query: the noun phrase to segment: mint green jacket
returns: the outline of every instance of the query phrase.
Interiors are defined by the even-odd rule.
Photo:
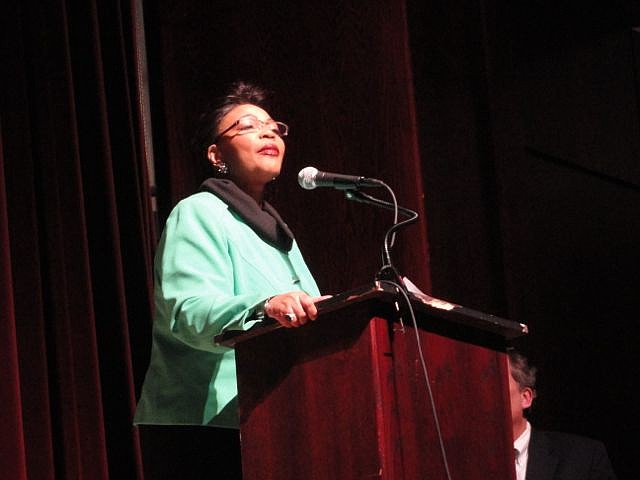
[[[134,420],[135,424],[155,424],[210,425],[237,428],[237,391],[234,350],[214,344],[214,337],[226,329],[247,330],[261,321],[261,307],[266,299],[276,294],[300,289],[313,296],[319,295],[317,286],[306,265],[295,241],[290,251],[284,252],[266,243],[216,195],[201,191],[181,201],[170,214],[157,250],[154,269],[155,291],[155,313],[151,357]]]

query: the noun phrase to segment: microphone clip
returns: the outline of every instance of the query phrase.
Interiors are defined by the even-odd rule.
[[[388,265],[383,265],[376,275],[375,278],[376,281],[388,281],[393,283],[400,287],[406,291],[407,289],[405,285],[404,281],[402,277],[398,271],[392,264],[386,264]]]

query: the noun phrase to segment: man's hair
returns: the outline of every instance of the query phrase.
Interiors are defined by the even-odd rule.
[[[523,354],[512,348],[506,350],[509,357],[510,374],[522,389],[527,387],[533,390],[535,396],[536,388],[536,380],[537,368],[529,364],[528,359]]]
[[[206,159],[208,147],[213,144],[217,134],[219,125],[223,117],[234,108],[240,105],[247,104],[252,104],[267,110],[268,92],[259,86],[243,81],[237,81],[231,85],[227,93],[215,101],[200,115],[195,134],[192,140],[192,148],[194,156],[198,160]]]

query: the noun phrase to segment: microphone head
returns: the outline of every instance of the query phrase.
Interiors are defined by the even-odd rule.
[[[319,171],[313,167],[309,166],[300,170],[298,177],[298,182],[301,187],[308,190],[314,189],[317,187],[316,182],[316,177]]]

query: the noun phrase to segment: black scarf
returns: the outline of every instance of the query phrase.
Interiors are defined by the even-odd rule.
[[[264,201],[261,209],[255,200],[238,187],[235,183],[228,179],[210,178],[201,184],[200,190],[209,192],[217,196],[227,203],[230,209],[246,222],[263,241],[284,252],[290,251],[293,243],[293,234],[277,212],[268,202]]]

